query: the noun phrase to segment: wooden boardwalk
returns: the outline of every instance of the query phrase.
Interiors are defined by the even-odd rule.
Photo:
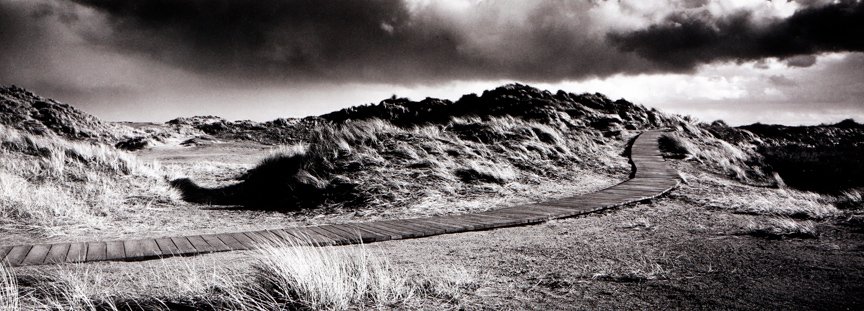
[[[657,140],[662,132],[649,131],[641,134],[634,142],[631,148],[632,178],[624,182],[597,192],[540,203],[515,206],[469,214],[329,225],[257,231],[125,240],[5,246],[0,246],[0,257],[13,266],[104,261],[131,261],[237,250],[247,250],[273,243],[296,243],[300,241],[321,245],[338,245],[375,242],[525,225],[538,223],[553,219],[576,216],[630,203],[653,199],[675,188],[679,182],[677,172],[667,166],[658,149]]]

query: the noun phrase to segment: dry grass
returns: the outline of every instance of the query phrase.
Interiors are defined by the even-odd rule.
[[[392,266],[382,254],[363,245],[348,247],[310,247],[302,242],[268,246],[254,254],[247,268],[238,268],[210,259],[159,261],[127,265],[141,265],[137,268],[104,270],[108,266],[72,265],[56,267],[22,276],[28,280],[25,285],[17,285],[12,270],[1,269],[0,273],[3,289],[0,301],[3,310],[163,310],[184,309],[207,310],[332,310],[380,308],[399,308],[416,299],[434,298],[454,301],[475,282],[474,275],[465,269],[457,267],[411,273]]]
[[[766,221],[751,221],[745,228],[743,233],[750,235],[770,238],[773,239],[780,239],[788,237],[807,238],[817,238],[818,234],[812,221],[798,221],[787,218],[771,218]]]
[[[161,178],[165,171],[157,164],[140,161],[132,155],[102,144],[93,144],[69,141],[53,136],[37,136],[0,126],[0,156],[4,157],[0,165],[0,224],[28,228],[42,234],[52,235],[68,226],[86,226],[101,227],[115,213],[122,213],[123,208],[134,208],[154,202],[174,202],[177,197]]]
[[[266,248],[260,262],[256,265],[259,282],[262,286],[261,291],[267,293],[274,301],[316,310],[329,309],[340,310],[359,305],[370,305],[378,307],[395,304],[411,297],[414,293],[414,288],[403,274],[392,267],[386,259],[371,252],[365,246],[340,248],[299,246],[295,245],[280,245]]]
[[[779,188],[764,188],[742,185],[734,181],[720,178],[704,173],[694,172],[696,173],[682,173],[690,184],[679,189],[679,194],[687,197],[706,207],[731,211],[739,213],[803,218],[822,219],[836,216],[841,213],[832,203],[832,198],[815,193]]]
[[[762,160],[762,156],[755,151],[755,146],[745,145],[733,145],[725,141],[716,138],[712,135],[698,127],[690,125],[682,131],[662,135],[660,141],[661,149],[667,157],[678,158],[698,163],[708,171],[718,173],[742,182],[757,184],[773,183],[773,175],[766,173],[764,168],[759,164]]]
[[[5,261],[0,261],[0,310],[19,310],[19,304],[18,287],[14,272],[11,268],[7,266]]]

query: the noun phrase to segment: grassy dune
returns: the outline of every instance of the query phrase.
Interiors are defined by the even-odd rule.
[[[103,227],[106,218],[123,217],[124,211],[156,202],[173,203],[178,197],[174,191],[167,186],[163,177],[164,173],[157,164],[143,162],[132,155],[103,144],[70,141],[54,136],[39,136],[16,130],[0,125],[0,155],[4,159],[0,164],[0,223],[7,228],[16,226],[29,228],[43,234],[52,234],[54,230],[70,225],[81,226]]]

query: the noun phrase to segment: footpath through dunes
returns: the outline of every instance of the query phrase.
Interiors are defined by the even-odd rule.
[[[630,159],[634,167],[629,180],[597,192],[540,203],[521,205],[469,214],[338,224],[256,231],[125,240],[5,246],[0,246],[0,257],[12,266],[107,261],[131,261],[237,250],[249,250],[273,243],[294,243],[298,241],[318,245],[342,245],[424,237],[436,235],[535,224],[554,219],[576,216],[657,197],[675,188],[679,182],[677,172],[668,166],[661,154],[657,143],[662,131],[646,131],[639,135],[631,145]]]

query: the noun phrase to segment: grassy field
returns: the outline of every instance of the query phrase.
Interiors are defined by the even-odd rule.
[[[723,185],[696,181],[705,176],[694,175],[670,196],[651,203],[628,206],[602,213],[530,226],[338,248],[275,248],[257,252],[236,252],[135,263],[104,263],[16,269],[20,304],[29,306],[50,301],[82,305],[130,307],[215,308],[250,310],[299,307],[333,309],[615,309],[678,308],[761,309],[859,308],[864,302],[857,293],[863,290],[861,224],[849,222],[845,210],[834,211],[838,215],[807,219],[785,217],[785,210],[718,208],[727,195],[716,192],[718,188],[747,197],[762,196],[780,190],[763,188],[727,188]],[[684,172],[700,169],[696,163],[678,162]],[[50,299],[39,293],[47,288],[63,288]]]

